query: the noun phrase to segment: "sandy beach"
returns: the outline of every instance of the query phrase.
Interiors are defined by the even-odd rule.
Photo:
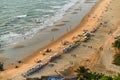
[[[97,31],[96,33],[95,31],[95,36],[87,43],[85,43],[83,44],[87,46],[85,47],[83,48],[85,49],[86,48],[86,50],[88,51],[83,50],[83,49],[79,48],[80,51],[76,50],[75,50],[74,52],[71,52],[75,54],[75,52],[76,51],[78,56],[79,56],[84,59],[85,60],[83,60],[79,62],[78,62],[77,66],[71,67],[73,68],[73,72],[74,74],[74,70],[80,66],[78,65],[82,65],[87,67],[90,68],[91,71],[105,74],[110,76],[111,74],[111,76],[116,75],[119,73],[120,73],[120,67],[113,64],[112,65],[113,61],[114,57],[113,57],[115,54],[114,50],[112,46],[112,42],[113,43],[115,39],[113,38],[120,35],[119,20],[120,15],[118,14],[119,12],[119,8],[120,10],[119,4],[117,4],[118,0],[115,0],[110,2],[109,7],[108,6],[106,11],[105,9],[105,12],[100,22],[108,22],[106,23],[101,25],[101,24],[97,26],[101,26],[100,27]],[[92,45],[93,47],[93,51],[90,49],[88,49],[88,45],[89,46]],[[78,55],[78,53],[81,53],[85,55]],[[114,15],[115,14],[117,15]]]
[[[37,50],[51,43],[51,42],[56,40],[74,28],[80,23],[83,18],[91,9],[99,0],[93,0],[93,3],[84,3],[85,0],[80,0],[75,6],[71,7],[63,17],[63,18],[56,23],[55,24],[54,26],[50,27],[47,28],[42,30],[30,39],[27,40],[16,45],[14,45],[13,44],[12,49],[8,49],[4,50],[3,54],[0,55],[0,57],[3,57],[8,59],[3,63],[7,64],[5,63],[14,63],[27,57],[33,53]],[[73,12],[77,12],[76,14],[72,14]],[[58,30],[52,30],[56,28]],[[17,47],[19,46],[25,46],[23,47]],[[15,57],[13,59],[13,56],[17,56]]]
[[[113,71],[111,72],[115,73],[120,71],[119,67],[116,66],[110,67],[112,59],[113,53],[113,51],[111,47],[111,43],[114,41],[113,36],[118,35],[120,31],[119,26],[119,18],[120,16],[118,10],[119,12],[119,5],[120,4],[116,5],[116,2],[120,2],[117,0],[113,0],[115,1],[109,0],[101,0],[100,2],[96,4],[88,14],[84,17],[80,23],[76,25],[77,27],[75,28],[71,26],[73,25],[68,25],[70,26],[69,28],[65,28],[65,30],[67,34],[64,35],[58,39],[57,40],[53,37],[51,40],[50,44],[44,47],[38,48],[40,49],[36,51],[28,57],[23,60],[22,59],[22,63],[18,63],[9,65],[4,72],[0,72],[0,79],[3,80],[11,79],[14,80],[20,80],[25,79],[20,75],[26,72],[28,70],[36,65],[38,65],[37,61],[42,61],[42,63],[47,61],[50,56],[51,56],[58,52],[61,52],[66,46],[61,45],[61,42],[64,41],[68,41],[70,44],[74,42],[73,37],[84,34],[82,33],[87,30],[93,36],[86,42],[81,42],[81,44],[76,48],[70,52],[65,54],[62,54],[60,59],[56,59],[54,62],[54,66],[52,67],[49,66],[50,63],[37,73],[33,75],[29,76],[30,77],[38,77],[44,75],[56,75],[55,70],[61,71],[69,67],[75,65],[73,64],[79,63],[84,65],[88,67],[92,70],[94,71],[101,72],[108,74],[111,74],[108,72]],[[57,32],[60,27],[58,26],[65,25],[63,24],[70,21],[67,19],[66,19],[61,22],[62,23],[56,24],[55,28],[53,27],[46,29],[47,30],[52,30],[54,35],[55,30]],[[47,49],[51,49],[52,51],[48,53],[44,51]],[[96,29],[96,32],[94,33],[90,32],[94,30],[94,29]],[[22,46],[18,46],[14,48],[20,48],[24,46]],[[102,46],[103,50],[104,51],[99,51]],[[76,12],[74,11],[72,12],[69,13],[75,14]],[[108,34],[110,33],[108,32],[112,32],[112,36]],[[74,9],[76,10],[80,9],[78,8]],[[15,68],[15,66],[18,66],[18,68]],[[112,21],[111,19],[112,17]],[[110,47],[110,51],[109,49]]]

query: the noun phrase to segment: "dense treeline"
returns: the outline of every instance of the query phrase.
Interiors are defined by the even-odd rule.
[[[85,66],[81,66],[74,72],[77,72],[77,80],[120,80],[120,74],[118,74],[118,75],[113,77],[104,75],[105,74],[100,73],[92,72],[87,68],[83,67]]]

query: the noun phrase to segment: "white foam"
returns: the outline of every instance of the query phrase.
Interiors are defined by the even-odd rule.
[[[76,5],[76,2],[80,1],[78,0],[73,0],[75,1],[71,0],[71,3],[64,5],[59,11],[55,13],[56,14],[49,19],[47,19],[44,21],[44,25],[41,26],[44,28],[50,26],[51,26],[56,22],[62,18],[63,18],[63,16],[69,8],[73,6],[75,3]],[[58,6],[57,5],[57,7],[58,7]]]
[[[47,10],[41,9],[35,9],[35,11],[43,12],[47,12],[45,13],[50,12],[55,12],[55,10],[49,10],[45,9]]]
[[[60,8],[59,11],[56,12],[54,16],[52,16],[49,18],[48,19],[49,15],[44,16],[44,18],[38,19],[38,22],[40,22],[40,26],[38,26],[35,28],[33,28],[29,31],[24,34],[18,34],[11,32],[8,34],[3,35],[0,37],[0,41],[4,41],[8,44],[12,44],[11,43],[15,44],[20,41],[24,40],[24,36],[26,40],[27,39],[32,37],[32,36],[40,30],[49,26],[55,25],[54,24],[54,23],[61,19],[61,17],[62,19],[67,10],[71,7],[77,2],[80,0],[71,0],[71,2],[61,7],[62,6],[58,7],[60,6],[55,6],[52,8]],[[46,11],[48,10],[36,9],[36,11],[50,12],[54,12],[54,10],[50,10]],[[17,16],[17,18],[24,18],[28,16],[26,15],[21,15]]]
[[[1,35],[1,37],[0,37],[0,42],[3,42],[4,41],[4,43],[2,43],[5,46],[9,44],[14,44],[17,43],[18,40],[17,39],[20,38],[22,35],[21,34],[16,34],[17,33],[9,32],[9,34]],[[17,41],[16,40],[17,40]]]
[[[64,5],[61,9],[59,9],[59,11],[55,13],[55,15],[54,16],[52,16],[50,18],[42,18],[37,20],[37,21],[41,23],[41,26],[38,26],[37,28],[32,28],[29,32],[26,32],[24,35],[24,36],[34,35],[35,33],[44,28],[49,27],[49,26],[53,26],[55,22],[57,22],[59,20],[64,17],[63,16],[69,8],[72,7],[73,5],[76,4],[76,2],[78,2],[79,0],[76,0],[76,1],[75,0],[74,1],[73,0],[71,0],[71,3]],[[42,9],[39,9],[40,11],[43,11]],[[45,11],[45,10],[44,11]],[[46,11],[47,12],[47,11]],[[48,15],[47,16],[48,16]]]
[[[16,17],[19,18],[21,18],[19,19],[27,17],[27,15],[20,15]]]
[[[51,6],[51,8],[58,9],[62,8],[60,7],[62,6]]]

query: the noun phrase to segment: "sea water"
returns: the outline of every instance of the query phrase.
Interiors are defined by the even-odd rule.
[[[30,38],[36,33],[42,29],[53,25],[56,21],[60,20],[69,8],[73,6],[78,0],[0,0],[0,49],[3,49],[10,46],[11,45],[19,43],[19,42],[24,40],[28,38]]]

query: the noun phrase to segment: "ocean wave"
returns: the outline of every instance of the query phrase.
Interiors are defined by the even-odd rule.
[[[0,41],[8,41],[6,42],[10,41],[16,37],[17,38],[23,35],[19,34],[17,34],[12,32],[8,32],[8,34],[2,35],[0,37]]]
[[[58,8],[58,11],[57,9],[56,13],[55,12],[55,10],[49,10],[45,9],[47,10],[41,9],[35,9],[35,11],[38,11],[47,12],[45,13],[49,12],[54,13],[56,14],[54,14],[54,15],[50,17],[50,15],[48,14],[43,15],[43,17],[35,19],[37,21],[35,21],[37,24],[31,27],[29,25],[25,27],[19,27],[18,31],[22,31],[20,32],[19,33],[19,34],[12,31],[13,32],[9,32],[6,34],[2,34],[0,37],[0,43],[4,45],[5,46],[6,46],[18,43],[21,41],[25,40],[32,37],[36,33],[42,29],[47,28],[45,27],[53,26],[55,22],[56,22],[62,18],[63,18],[63,17],[68,9],[70,8],[80,0],[69,0],[71,1],[63,6],[50,6],[53,8]],[[29,17],[29,15],[28,17],[26,13],[25,15],[19,15],[15,17],[17,18],[21,18],[19,19],[24,18]],[[27,30],[25,33],[24,31],[25,28],[28,29],[29,29],[31,30]],[[23,29],[23,30],[20,30],[20,28]],[[23,31],[24,33],[21,32]],[[14,19],[13,20],[14,22]],[[34,27],[35,26],[37,27]]]
[[[45,9],[47,10],[41,9],[35,9],[35,11],[43,12],[47,12],[45,13],[50,12],[55,12],[55,10],[49,10]]]
[[[16,17],[19,18],[19,19],[27,17],[27,15],[20,15]]]
[[[56,9],[60,9],[62,7],[60,6],[49,6],[52,8]]]
[[[44,23],[42,25],[36,28],[31,29],[29,32],[25,33],[25,35],[30,35],[35,33],[41,29],[51,26],[53,26],[55,22],[56,22],[61,19],[68,9],[78,2],[79,0],[74,1],[76,0],[73,1],[71,0],[71,3],[64,5],[60,10],[55,13],[55,15],[49,18],[43,18],[39,20],[38,18],[38,20],[42,23]],[[48,15],[47,14],[47,16],[48,16]],[[52,22],[51,23],[51,21],[52,21]]]

